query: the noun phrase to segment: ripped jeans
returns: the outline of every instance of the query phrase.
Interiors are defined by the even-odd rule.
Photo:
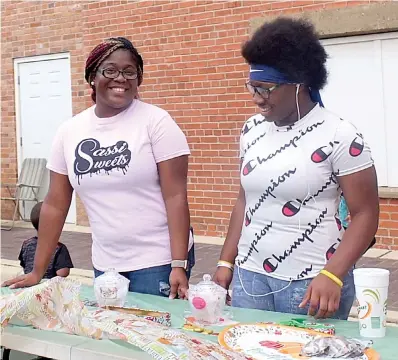
[[[292,281],[290,285],[288,281],[273,278],[266,275],[239,268],[240,280],[238,274],[238,266],[235,266],[232,288],[232,306],[237,307],[247,308],[295,314],[306,315],[308,311],[308,307],[301,309],[299,305],[304,297],[308,286],[313,279],[309,279]],[[355,298],[355,290],[352,269],[344,279],[339,308],[332,318],[346,320],[349,314]],[[248,296],[246,292],[252,295],[260,295],[272,292],[277,292],[266,296]],[[243,289],[240,279],[241,279],[244,287]],[[282,290],[279,292],[275,291]]]
[[[169,277],[171,272],[171,264],[147,268],[134,271],[120,272],[120,274],[130,280],[129,287],[129,291],[132,292],[168,297],[170,293]],[[194,245],[193,245],[188,254],[188,265],[187,276],[189,281],[192,268],[195,263]],[[94,268],[94,276],[97,277],[104,273]]]

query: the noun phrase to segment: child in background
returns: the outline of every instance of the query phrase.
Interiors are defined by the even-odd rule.
[[[50,279],[57,276],[66,277],[70,274],[70,268],[74,268],[72,262],[68,249],[64,244],[59,242],[54,254],[53,255],[47,270],[43,278],[44,279]],[[39,237],[36,236],[24,241],[21,248],[20,253],[18,258],[25,274],[29,273],[33,270],[34,260],[38,238]],[[38,202],[32,209],[30,217],[33,226],[38,232],[41,207],[42,207],[42,202]],[[2,355],[2,359],[7,360],[10,358],[10,349],[4,347]],[[39,356],[33,359],[35,360],[53,360],[48,358]]]
[[[45,279],[50,279],[57,276],[66,277],[70,274],[70,268],[73,268],[73,264],[68,249],[64,244],[59,242],[44,276]],[[36,236],[24,241],[21,248],[19,256],[20,264],[23,269],[25,274],[29,273],[33,270],[34,260],[37,245],[38,237]],[[42,201],[34,206],[31,212],[31,223],[38,232],[41,207],[42,207]]]

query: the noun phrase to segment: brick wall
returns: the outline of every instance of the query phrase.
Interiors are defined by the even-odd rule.
[[[241,1],[115,1],[93,2],[2,2],[2,116],[3,120],[2,143],[2,173],[4,182],[15,182],[16,171],[15,115],[12,58],[63,51],[71,51],[73,95],[73,113],[77,113],[90,104],[88,88],[83,79],[84,58],[94,46],[105,37],[121,35],[130,38],[139,49],[144,59],[144,82],[140,89],[142,98],[169,111],[179,124],[187,136],[192,152],[189,176],[189,199],[193,224],[199,234],[214,236],[225,236],[238,188],[238,138],[243,121],[255,111],[250,99],[243,86],[247,68],[240,55],[240,45],[248,37],[250,20],[261,16],[321,10],[325,8],[353,6],[369,2],[345,1]],[[396,204],[387,199],[383,214],[390,217],[381,227],[382,245],[397,236],[398,224]],[[82,205],[78,203],[78,224],[88,224]],[[2,219],[8,215],[8,207],[2,207]],[[389,208],[396,213],[386,213]]]
[[[380,218],[378,234],[378,243],[379,247],[388,248],[395,250],[398,250],[398,199],[381,199],[380,204]]]
[[[73,114],[81,112],[90,104],[87,87],[82,74],[86,55],[83,46],[83,33],[84,23],[83,12],[84,6],[79,2],[33,2],[3,1],[1,5],[1,109],[1,183],[15,183],[17,176],[16,121],[15,117],[14,78],[13,59],[15,58],[63,52],[70,52],[72,61],[72,80]],[[10,218],[12,203],[8,201],[1,204],[1,219]]]

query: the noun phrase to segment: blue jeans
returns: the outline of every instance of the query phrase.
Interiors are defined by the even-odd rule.
[[[237,307],[256,309],[303,315],[307,315],[308,307],[304,308],[298,308],[312,279],[299,280],[293,281],[289,286],[289,281],[281,280],[270,277],[266,275],[242,269],[235,265],[234,275],[232,285],[232,306]],[[347,319],[355,297],[355,290],[352,269],[344,279],[341,296],[339,310],[331,317],[337,319],[345,320]],[[252,295],[260,295],[277,292],[266,296],[248,296],[246,292]],[[239,268],[240,280],[238,275]],[[244,290],[242,287],[243,282]],[[275,291],[282,290],[279,292]]]
[[[130,280],[129,287],[129,291],[132,292],[168,297],[170,293],[169,277],[171,272],[171,264],[164,265],[132,271],[124,272],[120,272],[120,274]],[[187,277],[190,279],[191,271],[195,263],[194,245],[193,245],[188,254],[188,264]],[[104,273],[94,268],[94,276],[97,277]]]

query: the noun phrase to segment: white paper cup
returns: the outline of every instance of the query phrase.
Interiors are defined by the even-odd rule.
[[[360,334],[362,337],[377,338],[384,337],[386,332],[386,325],[387,305],[389,278],[389,271],[385,269],[375,268],[359,268],[353,270],[356,295],[358,302],[358,315]]]

